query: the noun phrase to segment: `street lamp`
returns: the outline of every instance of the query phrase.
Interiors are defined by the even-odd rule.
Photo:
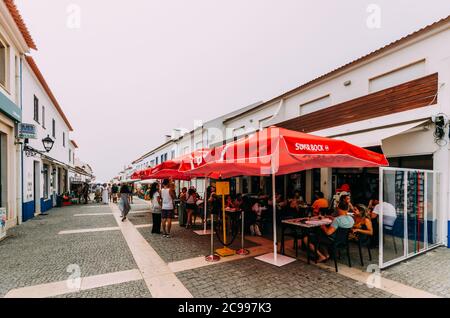
[[[54,142],[49,136],[49,135],[43,139],[42,140],[43,145],[45,150],[47,151],[45,152],[50,152],[54,144]]]

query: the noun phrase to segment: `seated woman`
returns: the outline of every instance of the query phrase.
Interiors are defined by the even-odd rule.
[[[285,210],[288,204],[287,202],[280,193],[276,193],[276,206],[277,218],[277,222],[280,222],[284,217],[285,219]],[[273,211],[273,198],[270,198],[268,201],[268,209],[271,211]]]
[[[286,210],[287,217],[298,217],[299,215],[299,208],[300,210],[299,202],[295,197],[291,197],[291,198],[287,200],[287,208],[286,206],[287,212]]]
[[[372,222],[368,208],[361,204],[356,204],[353,210],[355,223],[351,232],[350,239],[356,241],[360,239],[361,235],[366,236],[372,237],[374,233],[373,228]]]
[[[234,208],[239,210],[242,209],[243,201],[243,199],[242,194],[237,194],[236,198],[233,203]]]
[[[195,190],[196,189],[190,188],[188,191],[186,198],[186,203],[187,221],[186,228],[190,228],[192,227],[192,223],[193,215],[195,212],[197,208],[196,202],[197,200],[197,194]]]
[[[350,196],[348,195],[342,195],[340,198],[340,202],[344,202],[348,205],[349,209],[348,211],[353,211],[354,209],[353,205],[352,205]]]
[[[334,219],[331,225],[327,227],[326,225],[321,226],[321,230],[319,235],[319,239],[320,245],[317,250],[318,258],[317,262],[324,262],[330,258],[328,251],[328,247],[334,243],[335,235],[336,231],[340,228],[347,229],[351,229],[354,225],[354,221],[352,217],[348,215],[349,206],[345,201],[341,201],[337,207],[338,216]],[[315,243],[309,242],[309,247],[311,251],[315,251],[315,244],[317,244],[317,237]],[[304,244],[308,244],[308,237],[305,237],[303,241]]]
[[[225,198],[225,208],[228,208],[233,209],[234,207],[234,203],[232,197],[229,195],[228,194]]]
[[[328,200],[327,201],[324,197],[324,194],[321,192],[319,192],[315,194],[315,200],[312,206],[313,211],[313,215],[316,216],[320,214],[320,209],[323,208],[327,208],[329,207]]]
[[[252,211],[254,216],[252,219],[254,220],[253,224],[250,225],[250,231],[252,235],[262,236],[262,231],[261,233],[262,227],[262,216],[263,212],[266,208],[258,201],[257,200],[252,207]]]

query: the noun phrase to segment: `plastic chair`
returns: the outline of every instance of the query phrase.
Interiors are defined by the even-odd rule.
[[[349,246],[349,234],[351,229],[339,228],[335,231],[335,235],[333,243],[330,247],[330,253],[332,256],[334,261],[335,267],[336,272],[338,272],[338,266],[336,256],[336,252],[340,253],[341,250],[345,249],[347,254],[348,263],[349,267],[352,267],[351,262]]]

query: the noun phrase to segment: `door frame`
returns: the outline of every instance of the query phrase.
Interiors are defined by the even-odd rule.
[[[33,188],[34,204],[35,208],[34,215],[36,216],[40,214],[41,214],[41,166],[41,162],[39,161],[33,161]]]

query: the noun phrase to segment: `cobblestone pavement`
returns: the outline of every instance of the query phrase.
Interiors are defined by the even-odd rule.
[[[66,271],[69,264],[79,264],[82,277],[138,268],[120,231],[97,232],[62,235],[57,234],[62,230],[118,226],[112,215],[92,216],[85,216],[75,217],[74,214],[85,213],[106,213],[112,211],[106,206],[95,206],[89,205],[66,207],[61,209],[55,208],[49,211],[47,216],[39,216],[9,230],[8,233],[9,237],[0,242],[0,297],[4,296],[9,290],[22,287],[65,280],[71,275]]]
[[[151,298],[151,295],[146,286],[144,280],[139,280],[141,281],[136,281],[113,285],[82,291],[77,293],[65,294],[53,298]]]
[[[251,258],[240,261],[220,264],[177,273],[178,277],[195,297],[244,298],[248,297],[265,298],[330,298],[346,298],[350,297],[359,298],[385,298],[392,297],[392,295],[378,289],[370,289],[365,285],[339,275],[302,262],[295,262],[280,268],[262,262]]]
[[[383,276],[392,280],[420,289],[424,290],[436,295],[444,297],[450,297],[450,248],[442,247],[418,256],[402,263],[394,266],[382,271]]]
[[[150,212],[144,212],[142,213],[130,214],[127,216],[128,220],[134,225],[152,224],[152,216]]]
[[[90,205],[51,209],[46,216],[39,216],[8,231],[8,238],[0,242],[0,298],[12,289],[66,280],[71,273],[66,272],[68,265],[76,264],[80,265],[82,277],[137,269],[137,265],[120,230],[59,235],[59,231],[108,227],[118,227],[109,205]],[[280,268],[250,258],[211,265],[176,273],[177,277],[195,297],[355,297],[359,298],[392,297],[392,295],[379,289],[372,289],[357,281],[324,269],[298,261]],[[383,272],[384,277],[442,296],[450,297],[450,250],[442,248],[393,267]],[[141,234],[165,262],[173,262],[210,254],[210,237],[199,235],[173,224],[172,238],[166,239],[159,235],[152,235],[147,227],[137,229]],[[115,298],[130,297],[152,297],[144,281],[139,280],[58,296],[63,298],[78,297],[111,297]],[[135,225],[151,223],[151,214],[147,212],[129,214],[129,221]],[[146,204],[136,199],[131,211],[141,211],[147,208]],[[359,267],[359,257],[357,249],[353,246],[351,254],[354,267]],[[239,236],[231,247],[240,248]],[[256,246],[254,242],[246,241],[246,247]],[[221,247],[215,237],[215,248]],[[340,263],[346,264],[345,254]],[[365,249],[365,260],[368,266],[367,253]],[[378,260],[375,252],[373,264]]]
[[[162,235],[151,234],[151,228],[140,228],[139,231],[165,262],[172,262],[206,255],[210,254],[211,247],[210,242],[210,235],[197,235],[190,229],[186,229],[175,224],[172,227],[171,233],[172,237],[168,239],[161,236]],[[238,236],[230,247],[238,250],[240,247],[240,237]],[[252,247],[258,244],[245,240],[245,247]],[[214,249],[222,247],[217,240],[215,236],[214,238],[215,245]],[[203,228],[198,225],[199,230]]]

